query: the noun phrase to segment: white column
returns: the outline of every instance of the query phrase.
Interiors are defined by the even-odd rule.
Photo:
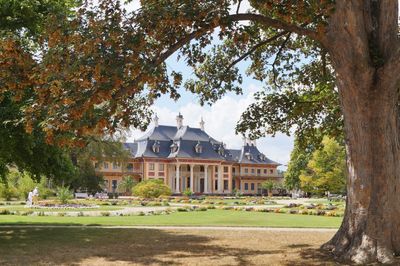
[[[194,172],[193,174],[194,169],[194,165],[190,165],[190,188],[191,192],[195,192],[194,187]]]
[[[176,175],[175,190],[176,193],[180,193],[180,171],[179,173],[180,169],[180,165],[178,163],[176,166]]]
[[[208,165],[204,165],[204,193],[209,193],[208,186]]]
[[[218,166],[218,193],[223,193],[223,168],[221,164],[220,166]]]

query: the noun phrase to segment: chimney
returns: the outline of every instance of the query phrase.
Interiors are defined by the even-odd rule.
[[[201,119],[201,120],[199,124],[200,124],[200,128],[203,132],[205,130],[204,125],[205,125],[205,121],[204,123],[202,116]]]
[[[177,128],[180,129],[183,125],[183,117],[180,112],[179,114],[176,118],[177,124]]]
[[[153,119],[155,127],[158,127],[159,123],[159,119],[157,115],[156,113]]]

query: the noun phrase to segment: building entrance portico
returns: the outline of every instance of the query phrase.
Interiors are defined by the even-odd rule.
[[[195,164],[177,163],[172,167],[175,169],[170,169],[170,180],[169,185],[172,190],[175,194],[179,194],[183,193],[187,189],[194,193],[211,193],[211,177],[212,167],[207,164]]]

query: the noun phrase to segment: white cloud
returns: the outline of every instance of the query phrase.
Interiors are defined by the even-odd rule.
[[[182,105],[178,108],[171,105],[166,105],[162,106],[156,103],[153,109],[157,114],[159,118],[159,124],[164,125],[176,125],[176,117],[180,111],[184,118],[184,124],[193,127],[199,127],[199,122],[202,116],[205,123],[205,129],[208,134],[214,138],[227,144],[227,148],[240,148],[242,144],[242,140],[241,136],[235,134],[235,126],[244,110],[254,101],[253,93],[259,89],[254,85],[250,85],[247,94],[240,97],[229,95],[225,96],[210,107],[203,107],[194,102],[188,102]],[[283,164],[287,164],[289,160],[291,151],[293,146],[293,138],[282,134],[278,134],[274,137],[267,137],[257,140],[257,147],[270,158]],[[133,142],[133,139],[141,136],[144,133],[136,130],[131,132],[131,136],[127,139]]]

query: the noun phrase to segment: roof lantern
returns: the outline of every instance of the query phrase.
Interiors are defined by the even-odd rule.
[[[200,123],[200,129],[203,131],[205,131],[204,124],[205,126],[205,123],[203,119],[203,118],[202,116],[199,125]]]

